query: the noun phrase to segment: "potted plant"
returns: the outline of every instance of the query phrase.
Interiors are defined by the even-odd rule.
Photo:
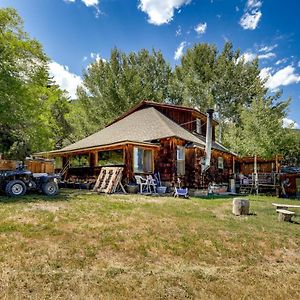
[[[130,182],[132,183],[128,183],[126,186],[126,189],[128,193],[132,194],[136,194],[138,192],[139,186],[134,182]]]

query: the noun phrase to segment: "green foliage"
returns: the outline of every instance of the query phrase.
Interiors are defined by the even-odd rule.
[[[151,54],[146,50],[142,50],[136,53],[132,52],[127,55],[116,49],[112,49],[110,61],[97,60],[89,66],[83,75],[84,81],[84,85],[78,89],[78,99],[74,106],[74,114],[70,114],[70,121],[75,127],[75,139],[82,137],[97,131],[136,104],[142,100],[150,100],[158,102],[166,101],[168,97],[168,83],[172,74],[171,68],[164,59],[161,53],[153,50]]]
[[[288,141],[287,145],[283,150],[283,154],[285,159],[284,163],[287,165],[300,165],[300,130],[298,129],[294,129],[286,128],[286,133],[288,137]]]
[[[251,155],[249,156],[257,155],[264,158],[273,157],[278,154],[282,154],[285,148],[289,147],[290,141],[290,136],[285,128],[283,128],[283,119],[286,113],[286,110],[289,104],[289,101],[284,102],[274,105],[272,100],[267,100],[259,99],[253,101],[249,107],[243,107],[241,110],[240,119],[239,123],[232,123],[227,124],[227,133],[225,136],[225,142],[233,151],[242,155]]]
[[[257,155],[265,157],[283,153],[290,159],[295,158],[300,160],[300,137],[290,130],[281,128],[290,101],[279,101],[280,93],[270,96],[260,76],[258,60],[246,63],[238,50],[234,50],[231,43],[226,43],[222,51],[218,52],[216,46],[207,44],[196,44],[183,55],[181,62],[173,71],[160,51],[142,49],[138,52],[125,53],[113,48],[109,61],[98,59],[83,72],[83,85],[77,89],[77,100],[69,101],[63,91],[50,81],[48,71],[48,60],[39,42],[30,38],[23,28],[23,21],[13,8],[0,9],[0,152],[11,158],[22,158],[30,153],[59,148],[89,135],[104,127],[120,115],[142,100],[188,105],[204,111],[210,107],[215,107],[220,124],[219,129],[219,138],[223,135],[225,144],[234,151],[243,155]]]
[[[266,91],[259,76],[260,71],[257,60],[250,63],[245,63],[240,54],[240,50],[234,51],[231,43],[227,42],[220,54],[214,45],[204,44],[195,44],[192,48],[187,50],[186,54],[182,57],[181,64],[175,68],[175,77],[171,89],[176,98],[174,103],[182,103],[189,106],[198,107],[203,111],[212,107],[216,107],[221,123],[224,119],[236,121],[239,119],[240,108],[251,103],[254,98],[259,98],[265,95]]]
[[[33,152],[37,151],[50,149],[55,147],[56,143],[65,138],[71,130],[65,118],[65,114],[69,111],[69,106],[63,92],[49,82],[48,65],[48,59],[43,51],[42,47],[38,41],[31,39],[23,29],[23,23],[20,17],[14,9],[10,8],[0,9],[0,124],[0,153],[4,153],[6,157],[21,159]]]

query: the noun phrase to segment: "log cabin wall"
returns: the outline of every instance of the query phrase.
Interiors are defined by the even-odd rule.
[[[214,149],[212,152],[211,162],[211,166],[208,171],[205,177],[205,185],[209,184],[208,183],[213,181],[218,184],[227,183],[229,183],[229,179],[233,177],[233,161],[234,157],[233,155],[229,153],[225,153]],[[220,168],[218,160],[220,158],[224,159],[223,160],[223,168]]]
[[[193,148],[187,148],[186,151],[186,158],[185,156],[186,162],[186,185],[190,187],[200,188],[201,176],[201,158],[204,154],[204,150],[199,148],[191,147]]]
[[[176,185],[178,177],[177,174],[177,146],[184,146],[186,143],[186,141],[179,139],[175,137],[160,139],[160,147],[157,152],[155,159],[155,172],[159,172],[163,182],[167,183],[172,186]],[[182,179],[182,184],[186,185],[186,181],[187,175],[183,175],[185,176],[180,176],[181,181]],[[187,165],[185,160],[186,167]]]
[[[195,132],[196,130],[196,121],[198,118],[201,122],[201,129],[200,134],[204,136],[206,136],[206,129],[207,119],[205,115],[191,111],[171,107],[155,106],[155,108],[167,117],[187,130],[191,132]],[[215,140],[215,126],[213,123],[213,126],[212,139]]]

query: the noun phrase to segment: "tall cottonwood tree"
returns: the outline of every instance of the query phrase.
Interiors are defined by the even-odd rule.
[[[283,119],[286,115],[287,109],[289,105],[289,101],[279,103],[274,105],[272,100],[257,99],[253,101],[249,107],[244,107],[241,109],[240,122],[236,123],[231,122],[227,124],[227,133],[224,142],[227,146],[235,152],[241,155],[247,155],[252,156],[257,155],[264,158],[274,157],[275,155],[284,154],[291,145],[292,141],[289,129],[283,128]]]
[[[78,89],[78,100],[74,104],[75,114],[69,118],[75,122],[76,132],[77,138],[94,132],[98,130],[118,116],[142,100],[149,100],[158,102],[162,102],[167,100],[169,96],[168,91],[169,81],[172,75],[172,71],[170,65],[165,61],[161,52],[153,50],[152,53],[144,49],[136,53],[134,52],[127,54],[117,49],[113,49],[109,61],[98,59],[87,68],[83,75],[83,86]],[[78,124],[78,119],[80,119],[80,124]]]
[[[197,44],[186,51],[181,60],[181,64],[175,68],[174,77],[170,89],[175,103],[182,103],[190,106],[197,107],[204,111],[209,107],[215,108],[218,114],[220,125],[222,128],[225,121],[239,122],[241,107],[250,105],[253,100],[265,97],[267,90],[259,75],[260,71],[258,64],[258,60],[246,63],[241,55],[239,50],[234,51],[231,43],[226,42],[223,49],[219,54],[215,45],[203,44]]]
[[[60,139],[67,135],[66,131],[71,130],[63,121],[68,110],[69,110],[67,100],[63,92],[56,86],[50,83],[48,71],[48,59],[44,52],[40,43],[36,40],[30,38],[23,28],[23,21],[15,10],[11,8],[0,9],[0,153],[4,153],[6,157],[16,158],[20,159],[29,154],[36,151],[45,150],[53,148]]]

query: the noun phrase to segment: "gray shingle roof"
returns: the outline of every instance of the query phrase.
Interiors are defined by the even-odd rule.
[[[194,135],[177,124],[152,107],[144,109],[135,112],[115,123],[90,136],[79,141],[64,148],[58,151],[69,151],[86,148],[101,146],[127,141],[140,142],[148,142],[154,140],[175,136],[184,140],[193,142],[201,146],[205,147],[205,143]]]

